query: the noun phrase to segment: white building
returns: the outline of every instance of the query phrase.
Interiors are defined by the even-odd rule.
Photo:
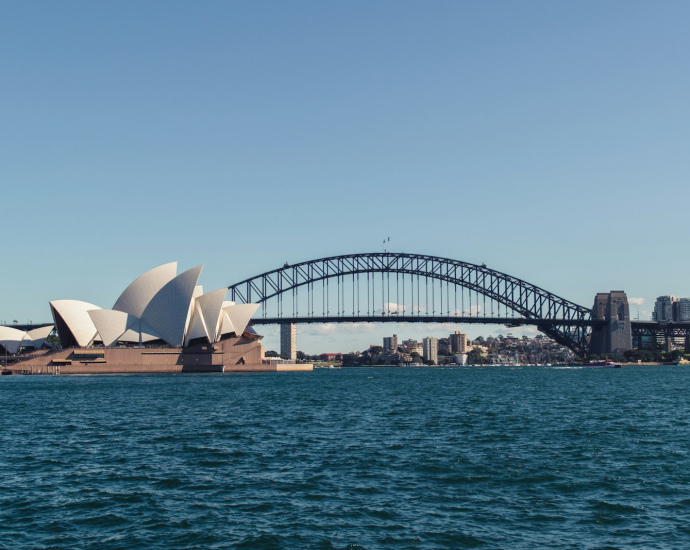
[[[53,325],[49,325],[26,332],[9,326],[0,326],[0,352],[4,353],[15,354],[24,349],[32,349],[37,350],[42,348],[46,339],[54,329]]]
[[[467,366],[468,354],[463,353],[459,353],[454,356],[455,363],[461,366]]]
[[[238,304],[225,300],[227,287],[204,294],[202,286],[196,285],[203,266],[198,266],[177,275],[177,263],[173,262],[155,268],[143,274],[129,285],[120,296],[111,309],[102,309],[96,305],[76,300],[56,300],[49,303],[62,348],[102,346],[109,347],[128,344],[140,347],[144,344],[157,342],[175,348],[180,348],[204,341],[213,344],[231,334],[241,337],[248,331],[254,332],[247,325],[260,304]]]

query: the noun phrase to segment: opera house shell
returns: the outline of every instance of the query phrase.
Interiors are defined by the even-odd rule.
[[[16,354],[22,349],[40,349],[43,345],[46,339],[50,334],[54,328],[51,324],[50,326],[41,327],[27,332],[8,326],[0,326],[0,347],[2,351],[11,354]]]
[[[177,262],[172,262],[152,269],[131,282],[109,310],[90,303],[76,300],[57,300],[49,302],[61,348],[21,363],[25,367],[58,367],[64,372],[84,373],[101,372],[162,372],[252,370],[304,370],[267,368],[259,335],[248,325],[259,304],[237,304],[226,300],[227,287],[205,293],[198,282],[203,266],[198,266],[177,274]],[[7,341],[14,353],[24,341],[45,339],[50,332],[49,327],[20,335],[8,332],[9,327],[2,327],[6,331],[0,333],[0,343]]]

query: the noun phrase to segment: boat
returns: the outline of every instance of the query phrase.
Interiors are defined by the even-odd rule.
[[[593,360],[588,363],[585,367],[592,368],[622,368],[621,363],[617,363],[609,359],[604,360]]]
[[[690,361],[684,358],[679,358],[676,360],[671,364],[678,365],[685,365],[690,364]]]

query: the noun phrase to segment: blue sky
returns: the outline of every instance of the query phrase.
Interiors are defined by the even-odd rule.
[[[391,236],[391,250],[431,254],[490,265],[587,306],[596,292],[621,289],[644,301],[639,310],[648,312],[657,294],[690,295],[690,257],[686,252],[690,182],[690,51],[687,34],[690,6],[687,2],[256,2],[0,2],[0,170],[4,267],[0,272],[0,320],[49,320],[48,300],[74,297],[109,308],[130,281],[151,267],[176,259],[182,269],[205,263],[201,281],[207,289],[219,288],[283,264],[336,254],[380,250],[382,238]],[[362,349],[390,332],[419,338],[447,327],[304,327],[299,346],[309,352]],[[468,332],[489,334],[499,329],[479,327]],[[275,347],[275,335],[267,334],[266,347]]]

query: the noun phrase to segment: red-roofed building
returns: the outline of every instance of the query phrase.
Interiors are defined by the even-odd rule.
[[[343,355],[342,353],[324,353],[319,355],[320,359],[324,361],[331,362],[338,361],[342,361]]]

